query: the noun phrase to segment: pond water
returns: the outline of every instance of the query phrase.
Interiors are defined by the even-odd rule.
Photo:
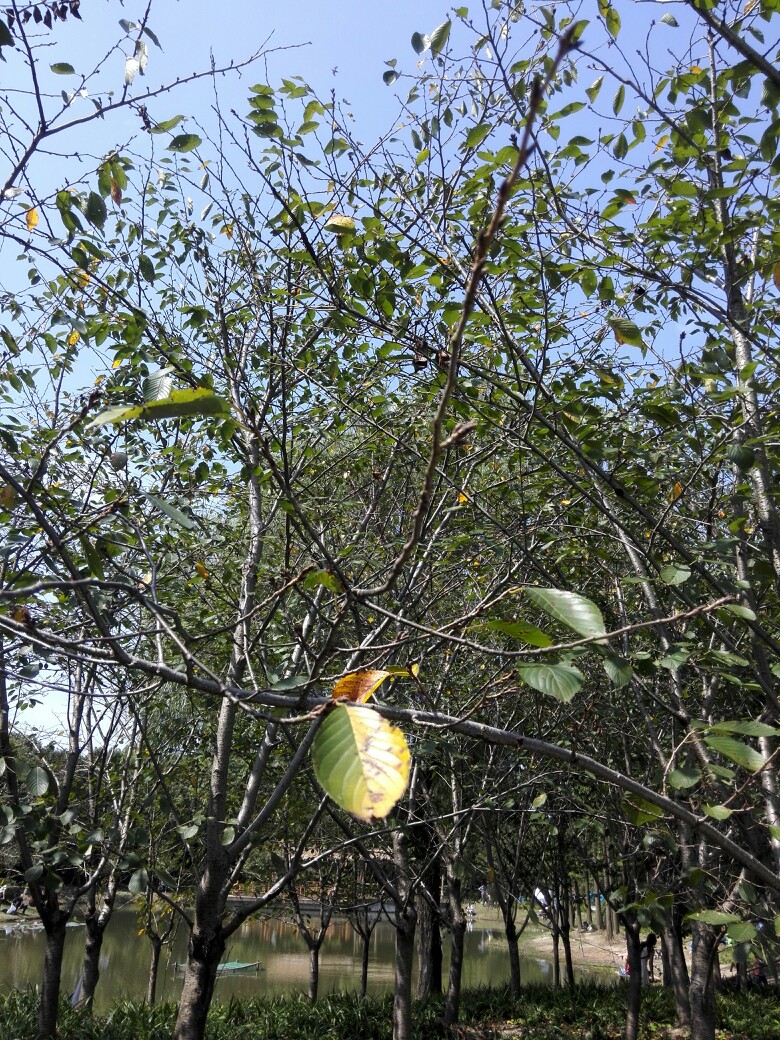
[[[230,940],[224,959],[247,962],[260,961],[264,969],[256,974],[223,975],[217,979],[216,999],[226,1001],[231,997],[308,991],[308,950],[292,923],[270,917],[258,917],[246,921]],[[101,976],[95,1000],[96,1011],[105,1011],[122,996],[141,1000],[146,992],[151,949],[147,938],[138,935],[139,923],[134,909],[117,909],[107,929],[101,956]],[[0,992],[22,989],[39,984],[44,956],[44,932],[26,927],[0,925]],[[319,994],[360,989],[361,941],[346,920],[334,918],[321,951]],[[508,956],[502,929],[497,920],[494,926],[473,925],[466,936],[463,984],[467,989],[483,984],[498,985],[508,980]],[[387,922],[379,922],[372,935],[368,990],[377,994],[393,989],[394,928]],[[187,934],[182,927],[173,944],[164,948],[161,958],[157,992],[158,999],[176,999],[181,989],[181,976],[175,975],[175,963],[186,960]],[[82,971],[84,927],[68,927],[62,976],[64,991],[74,991]],[[521,976],[524,983],[552,980],[552,966],[542,958],[521,958]],[[445,940],[445,982],[449,949]]]

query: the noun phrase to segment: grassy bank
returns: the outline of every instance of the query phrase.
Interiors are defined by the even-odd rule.
[[[505,989],[482,989],[464,994],[462,1026],[456,1034],[446,1031],[441,1023],[441,1000],[417,1003],[414,1016],[414,1040],[431,1040],[452,1036],[482,1040],[505,1038],[515,1040],[617,1040],[622,1034],[625,993],[620,986],[581,985],[574,991],[537,987],[530,988],[514,1003]],[[303,997],[261,998],[214,1005],[209,1020],[208,1040],[358,1040],[391,1040],[391,996],[361,1002],[354,994],[326,996],[312,1007]],[[63,1004],[60,1022],[60,1040],[170,1040],[176,1007],[170,1003],[150,1007],[138,1002],[120,1002],[108,1016],[94,1017]],[[725,993],[718,998],[719,1040],[780,1040],[780,1006],[773,988],[743,994]],[[0,998],[0,1040],[27,1040],[35,1035],[36,994],[29,992]],[[648,990],[643,1007],[642,1040],[656,1040],[669,1035],[674,1019],[671,995],[657,986]]]

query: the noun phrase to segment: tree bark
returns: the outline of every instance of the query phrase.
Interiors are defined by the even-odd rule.
[[[68,915],[56,909],[45,922],[46,936],[44,966],[38,1017],[38,1030],[36,1040],[55,1040],[57,1029],[57,1018],[61,979],[62,960]]]
[[[462,891],[461,880],[448,871],[448,883],[451,924],[451,950],[447,992],[445,998],[444,1019],[445,1025],[455,1025],[459,1018],[464,950],[464,940],[467,924],[462,905]]]
[[[418,960],[418,974],[416,995],[418,999],[442,993],[442,948],[438,909],[423,892],[419,892],[416,899],[417,917],[416,935]],[[434,858],[424,876],[423,880],[428,893],[438,904],[441,886],[441,875],[438,857]]]
[[[204,1040],[207,1017],[213,995],[218,965],[225,949],[225,941],[219,926],[207,929],[197,924],[191,933],[188,951],[188,958],[173,1037],[173,1040]]]
[[[84,1006],[91,1008],[100,973],[99,961],[104,935],[104,929],[101,925],[93,904],[85,918],[85,926],[86,932],[84,948],[84,956],[82,980],[82,1002]]]
[[[156,1000],[156,989],[159,970],[159,963],[162,946],[162,941],[157,937],[151,937],[151,944],[152,948],[147,987],[146,1001],[150,1006],[155,1004]]]
[[[412,1032],[412,984],[415,926],[416,911],[411,906],[405,909],[398,908],[395,915],[396,943],[393,1012],[393,1040],[411,1040]]]
[[[362,945],[361,958],[361,979],[360,996],[362,1000],[365,1000],[367,993],[367,985],[370,951],[370,934],[365,934],[361,936]]]
[[[693,921],[693,944],[691,964],[690,990],[691,1040],[715,1040],[715,988],[713,980],[713,969],[714,959],[717,955],[716,945],[718,940],[718,932],[711,926]]]
[[[685,958],[680,924],[673,916],[673,912],[669,912],[665,916],[661,939],[665,956],[664,962],[665,970],[668,963],[669,983],[674,993],[677,1023],[681,1027],[691,1027],[691,1012],[689,992],[690,982]],[[663,983],[666,985],[666,976]]]
[[[318,995],[319,971],[319,964],[320,944],[309,946],[309,971],[308,998],[311,1004],[316,1003]]]
[[[641,967],[640,934],[639,925],[635,922],[625,922],[625,929],[629,970],[627,993],[625,1040],[636,1040],[638,1035],[641,1007]]]
[[[520,995],[521,982],[520,971],[520,963],[518,947],[518,934],[514,919],[510,916],[505,919],[505,932],[509,954],[510,978],[510,992],[513,998],[517,999]]]
[[[393,1040],[411,1040],[412,1030],[412,984],[414,948],[416,921],[416,910],[410,896],[408,844],[404,831],[400,828],[393,832],[393,858],[398,877],[397,889],[400,901],[396,903],[394,918],[396,933],[396,944],[394,978],[393,1025]]]

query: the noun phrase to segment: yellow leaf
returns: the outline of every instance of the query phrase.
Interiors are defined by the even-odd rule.
[[[368,700],[391,673],[385,670],[361,670],[343,677],[335,683],[332,695],[334,699],[345,699],[362,703]]]
[[[73,330],[67,339],[68,346],[75,346],[79,342],[80,338],[80,334],[77,330]]]
[[[91,282],[91,277],[89,273],[80,269],[76,274],[75,277],[77,284],[81,287],[85,287]]]
[[[209,578],[209,573],[206,567],[202,562],[198,561],[195,566],[198,574],[201,578],[205,580]]]
[[[657,152],[663,149],[670,139],[669,135],[664,135],[660,137],[655,148],[656,153]]]
[[[773,270],[773,282],[776,288],[780,289],[780,261],[775,263]]]
[[[234,229],[233,224],[228,224],[223,227],[223,231],[228,238],[232,240],[233,234]]]
[[[415,678],[418,677],[420,670],[420,666],[419,662],[413,662],[409,667],[410,672]]]
[[[123,360],[124,359],[117,357],[114,361],[111,368],[115,369],[121,365]]]
[[[571,504],[571,500],[569,499],[563,499],[565,500],[561,500],[561,506],[567,506]]]
[[[119,185],[115,179],[111,177],[110,190],[111,198],[116,205],[120,204],[122,200],[122,191]]]
[[[464,492],[460,491],[458,495],[458,504],[460,505],[468,502],[469,500],[468,496]]]
[[[29,208],[26,213],[26,225],[28,231],[32,231],[39,223],[39,216],[37,210],[34,208]]]
[[[681,496],[684,490],[682,485],[679,481],[674,484],[672,491],[669,496],[669,501],[673,503]]]
[[[700,73],[702,72],[702,68],[697,65],[692,65],[690,68],[690,72],[695,74]]]

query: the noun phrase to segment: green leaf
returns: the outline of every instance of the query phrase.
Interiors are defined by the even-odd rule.
[[[36,766],[29,769],[24,778],[24,787],[28,795],[32,798],[36,798],[41,797],[47,793],[49,786],[49,777],[42,768]]]
[[[622,804],[623,811],[630,822],[637,826],[641,826],[648,823],[657,823],[664,815],[663,810],[659,807],[636,794],[629,794],[624,797]]]
[[[621,25],[621,19],[615,7],[610,5],[605,18],[607,29],[611,36],[616,39],[620,31]]]
[[[58,75],[70,75],[75,74],[75,70],[73,66],[68,63],[60,62],[62,63],[56,63],[49,65],[52,72]]]
[[[615,115],[618,115],[623,105],[625,97],[625,87],[621,84],[613,98],[613,111]]]
[[[604,77],[603,76],[599,76],[590,87],[586,89],[586,94],[592,103],[596,101],[602,85]]]
[[[547,793],[543,792],[537,796],[533,799],[532,806],[533,809],[538,809],[542,807],[547,801]]]
[[[524,665],[517,669],[518,678],[523,682],[542,693],[551,696],[565,703],[571,701],[581,687],[584,681],[584,677],[581,671],[572,665],[556,663],[557,664],[540,663],[531,665]]]
[[[270,689],[276,692],[281,692],[295,689],[307,684],[310,681],[308,677],[304,675],[285,677],[278,680],[271,685]]]
[[[399,73],[394,70],[387,70],[383,75],[383,82],[388,86],[393,84],[399,77]]]
[[[762,768],[766,761],[763,755],[750,746],[729,736],[705,736],[705,743],[714,751],[723,755],[740,766],[751,771],[755,771]]]
[[[544,648],[552,645],[552,639],[540,629],[523,621],[497,621],[480,622],[472,627],[480,629],[497,632],[533,646]]]
[[[180,153],[185,153],[193,150],[201,145],[202,140],[198,135],[189,133],[178,135],[172,139],[168,146],[168,150]]]
[[[411,44],[414,50],[418,54],[423,53],[430,45],[430,40],[426,35],[415,32],[411,38]]]
[[[723,805],[716,805],[704,804],[703,809],[705,815],[717,820],[722,821],[728,819],[732,814],[733,810],[729,809]]]
[[[671,771],[668,776],[668,783],[670,787],[677,789],[688,789],[697,785],[701,778],[701,770],[697,768],[679,768]]]
[[[158,123],[151,129],[151,133],[156,134],[160,134],[169,131],[174,128],[184,119],[184,115],[178,115],[167,120]]]
[[[676,586],[681,584],[688,580],[691,576],[691,571],[689,567],[685,565],[669,565],[662,568],[659,575],[662,581],[669,586]]]
[[[660,19],[659,21],[672,27],[678,27],[679,24],[674,16],[670,13],[665,13]]]
[[[138,868],[131,876],[128,883],[128,889],[131,895],[140,895],[147,891],[148,883],[148,874],[146,868]]]
[[[728,926],[726,932],[727,937],[735,943],[739,943],[752,942],[758,935],[758,930],[752,923],[744,921],[739,921]]]
[[[735,722],[727,721],[714,724],[709,727],[709,731],[717,733],[738,733],[745,736],[760,737],[769,737],[780,736],[780,730],[776,727],[767,724],[752,720],[740,720]]]
[[[98,192],[90,192],[84,212],[87,219],[92,225],[102,229],[107,216],[107,210],[105,202]]]
[[[322,586],[336,595],[341,595],[344,591],[343,585],[337,576],[324,568],[310,572],[304,580],[304,588],[311,589]]]
[[[738,915],[718,910],[709,909],[690,913],[685,916],[685,920],[695,921],[716,926],[728,925],[742,923],[741,919]]]
[[[584,637],[603,637],[606,633],[603,618],[600,610],[592,601],[578,594],[562,590],[538,588],[529,586],[524,589],[525,596],[540,609]]]
[[[170,368],[165,368],[151,374],[144,378],[142,385],[142,393],[143,399],[146,404],[168,398],[171,392],[171,387]]]
[[[199,828],[197,824],[186,825],[178,826],[176,829],[182,839],[188,841],[197,835]]]
[[[491,132],[493,128],[492,124],[486,123],[481,123],[469,130],[466,136],[464,144],[464,148],[476,148],[480,146]]]
[[[614,655],[608,655],[602,662],[605,671],[612,684],[619,688],[628,684],[633,676],[633,669],[629,662],[618,656]]]
[[[193,416],[229,416],[231,409],[229,402],[204,387],[192,390],[175,390],[164,400],[137,406],[117,406],[100,413],[85,429],[96,428],[109,423],[117,423],[139,418],[146,420],[155,420]]]
[[[139,271],[141,275],[147,282],[152,283],[155,281],[156,275],[154,265],[148,255],[142,254],[139,258]]]
[[[27,870],[24,873],[23,877],[26,882],[31,883],[39,881],[44,873],[44,867],[42,863],[37,863]]]
[[[451,21],[447,20],[436,28],[430,35],[430,47],[433,58],[438,56],[444,48],[449,38],[451,27]]]
[[[15,41],[6,23],[0,18],[0,48],[6,46],[15,47]]]
[[[607,322],[614,332],[619,344],[625,344],[642,348],[646,347],[641,332],[636,324],[632,321],[623,317],[615,317],[611,316],[607,318]]]
[[[194,529],[196,525],[192,518],[167,501],[157,496],[150,493],[144,493],[144,497],[160,512],[167,516],[182,528],[188,530]]]
[[[406,741],[400,730],[384,719],[372,708],[365,705],[338,703],[328,712],[315,737],[312,749],[312,761],[315,774],[324,791],[340,806],[358,818],[367,822],[386,817],[406,790],[409,775],[410,755]]]

